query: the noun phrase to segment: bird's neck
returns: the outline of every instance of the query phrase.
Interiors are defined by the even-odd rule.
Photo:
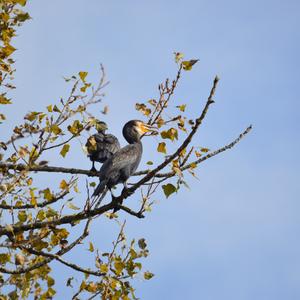
[[[140,138],[132,137],[127,137],[126,139],[129,144],[141,144],[141,142]]]

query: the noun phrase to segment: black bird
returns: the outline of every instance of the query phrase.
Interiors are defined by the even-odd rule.
[[[107,126],[105,122],[101,121],[97,121],[95,126],[97,133],[89,137],[85,145],[87,149],[88,156],[92,162],[92,167],[91,171],[97,171],[95,168],[95,162],[103,163],[109,158],[116,152],[120,149],[120,145],[118,139],[114,135],[110,134],[106,134]]]
[[[128,179],[136,170],[140,162],[142,155],[143,149],[142,144],[140,140],[143,135],[147,132],[152,131],[152,127],[138,120],[131,120],[124,125],[123,130],[123,135],[126,140],[129,144],[116,152],[115,154],[105,161],[100,170],[99,175],[100,182],[96,188],[94,192],[93,196],[96,196],[103,192],[106,186],[111,192],[111,188],[120,183],[123,183],[124,189],[128,189],[126,183]]]

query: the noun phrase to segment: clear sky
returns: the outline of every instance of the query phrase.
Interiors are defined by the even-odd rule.
[[[300,246],[299,197],[300,109],[298,88],[299,80],[299,36],[300,2],[289,0],[242,1],[226,0],[147,1],[59,0],[32,0],[28,8],[33,19],[21,28],[16,43],[17,50],[15,106],[8,108],[10,116],[19,120],[28,110],[38,110],[66,95],[66,86],[62,78],[82,70],[90,71],[89,80],[96,81],[100,62],[104,64],[110,84],[107,88],[105,102],[111,108],[106,120],[112,132],[121,137],[121,127],[127,120],[140,117],[134,110],[134,104],[157,96],[157,83],[177,70],[173,58],[173,51],[184,52],[187,58],[200,58],[193,71],[185,74],[174,99],[191,107],[191,117],[200,110],[209,92],[213,78],[217,73],[221,79],[215,99],[216,101],[194,143],[214,149],[232,140],[251,123],[254,127],[252,133],[233,149],[204,163],[197,172],[199,180],[187,177],[191,189],[182,191],[166,200],[161,195],[152,213],[143,220],[128,218],[127,234],[131,237],[146,237],[151,254],[145,263],[146,268],[155,273],[155,279],[145,282],[137,278],[137,295],[144,300],[162,299],[283,300],[300,300]],[[110,224],[102,225],[100,220],[93,228],[92,234],[95,246],[102,245],[103,240],[111,238]],[[71,271],[64,269],[64,275],[56,266],[56,278],[60,286],[57,299],[68,298],[69,292],[64,286],[66,277]],[[78,151],[79,155],[68,161],[69,165],[80,168],[91,168],[88,159]],[[147,161],[153,151],[149,142],[143,161]],[[84,264],[83,249],[76,253],[76,259]],[[64,164],[53,160],[50,165]]]

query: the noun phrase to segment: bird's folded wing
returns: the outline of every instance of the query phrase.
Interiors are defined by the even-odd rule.
[[[104,176],[104,174],[108,175],[108,174],[124,168],[135,163],[137,160],[139,155],[135,146],[133,145],[127,145],[114,154],[111,158],[105,162],[100,171]]]

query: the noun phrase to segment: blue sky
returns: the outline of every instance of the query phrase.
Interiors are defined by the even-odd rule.
[[[189,0],[180,2],[170,1],[126,1],[32,0],[28,8],[33,19],[21,28],[15,44],[18,49],[16,56],[17,62],[15,106],[8,108],[10,117],[19,120],[29,110],[39,110],[67,93],[63,77],[85,70],[89,72],[89,80],[96,81],[100,62],[104,64],[110,84],[107,88],[105,102],[111,108],[106,120],[113,132],[120,137],[121,127],[127,120],[140,117],[134,109],[135,103],[157,96],[157,83],[176,72],[173,51],[181,51],[189,58],[200,58],[192,72],[185,73],[174,99],[180,103],[186,103],[191,116],[196,116],[196,110],[201,108],[209,92],[213,78],[217,74],[222,78],[215,97],[216,101],[194,143],[214,149],[232,140],[251,123],[254,127],[253,132],[234,149],[204,163],[197,172],[199,180],[187,177],[191,190],[183,190],[167,200],[160,195],[154,210],[144,221],[128,218],[127,231],[129,237],[146,237],[151,254],[144,265],[156,275],[149,283],[137,279],[137,295],[142,299],[195,299],[292,300],[300,298],[299,185],[299,127],[300,108],[297,90],[299,77],[299,29],[300,7],[299,1],[232,1],[203,1]],[[93,242],[101,245],[110,239],[113,225],[100,221],[94,225]],[[69,159],[68,164],[80,168],[90,168],[89,161],[79,151],[77,157]],[[68,296],[59,267],[56,266],[57,281],[61,281],[57,299]],[[147,141],[147,149],[143,162],[153,153],[151,142]],[[81,259],[84,248],[76,252],[76,259]]]

